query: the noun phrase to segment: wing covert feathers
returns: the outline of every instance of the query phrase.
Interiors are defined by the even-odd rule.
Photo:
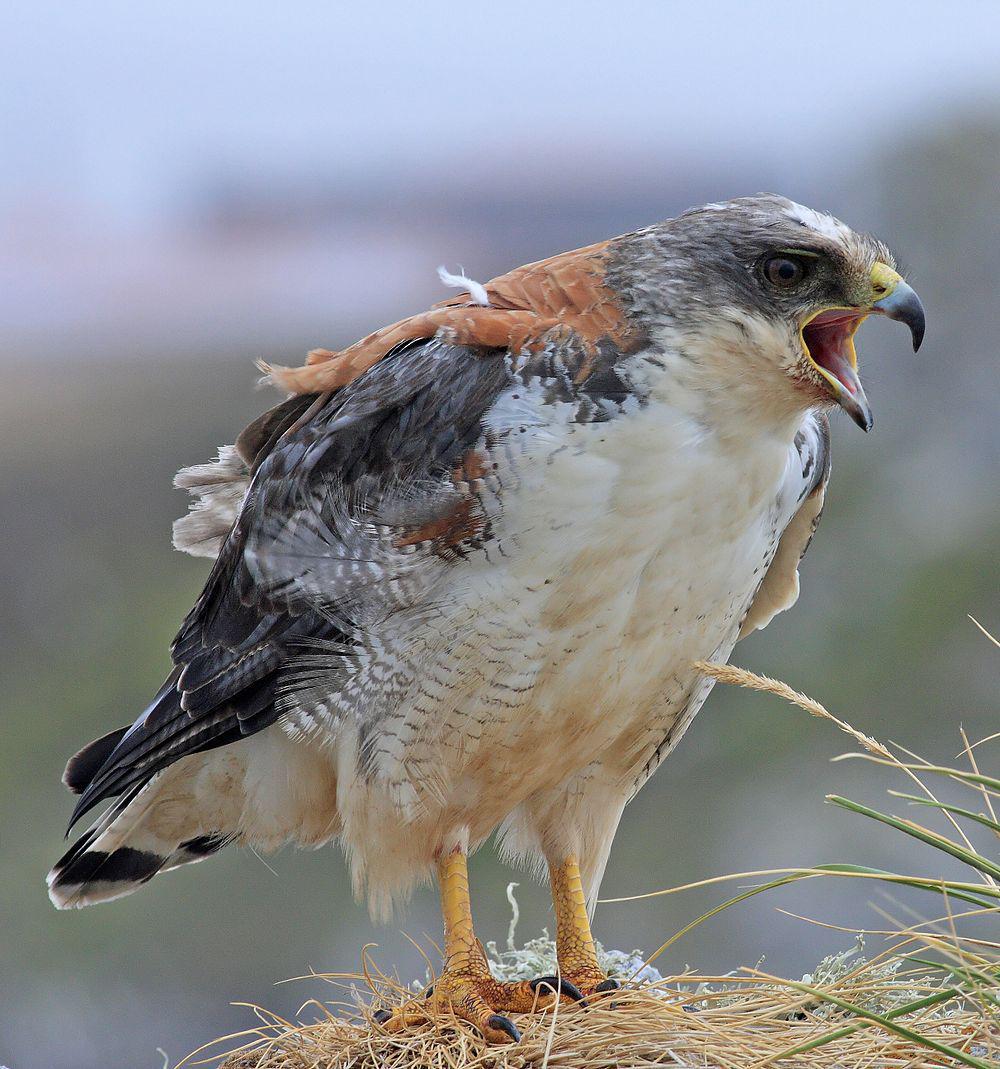
[[[352,381],[402,342],[433,337],[439,333],[451,343],[478,349],[505,349],[516,355],[524,351],[535,351],[562,335],[575,335],[591,353],[599,340],[606,337],[625,352],[631,347],[632,331],[617,300],[605,281],[610,242],[603,242],[520,267],[485,284],[490,306],[478,305],[467,292],[437,304],[433,308],[382,328],[341,351],[311,350],[304,366],[295,368],[262,365],[272,383],[294,395],[336,390]]]

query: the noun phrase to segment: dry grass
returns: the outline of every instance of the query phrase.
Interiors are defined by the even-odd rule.
[[[890,759],[892,755],[883,744],[854,728],[828,711],[822,704],[781,681],[757,674],[730,664],[721,664],[697,660],[693,665],[704,673],[725,684],[773,694],[803,709],[818,718],[827,719],[861,744],[866,751]]]
[[[753,970],[741,979],[683,976],[616,994],[613,1008],[607,999],[584,1010],[570,1005],[535,1015],[514,1015],[524,1037],[518,1046],[486,1047],[474,1029],[461,1022],[429,1022],[402,1035],[386,1035],[367,1013],[346,1003],[313,1007],[319,1018],[308,1024],[291,1024],[257,1009],[260,1025],[252,1033],[227,1040],[250,1043],[224,1060],[225,1069],[351,1069],[556,1066],[587,1067],[679,1065],[731,1069],[779,1063],[787,1067],[944,1066],[962,1064],[952,1056],[927,1049],[929,1041],[965,1054],[969,1065],[990,1066],[989,1055],[997,1050],[998,1034],[980,1011],[941,983],[904,976],[878,963],[864,965],[834,980],[796,987]],[[837,1007],[833,1000],[858,1006],[895,1006],[940,999],[937,1003],[895,1018],[906,1031],[919,1031],[919,1039],[895,1033]],[[328,978],[331,983],[364,982],[362,978]],[[811,1045],[838,1033],[821,1046]]]
[[[888,792],[912,805],[936,810],[944,832],[831,795],[829,802],[885,826],[965,865],[968,878],[957,880],[936,875],[896,873],[841,864],[719,878],[637,897],[652,897],[739,879],[768,878],[709,910],[645,959],[649,964],[686,931],[746,898],[798,880],[821,878],[865,879],[920,890],[931,914],[906,925],[887,921],[888,950],[869,962],[857,948],[827,959],[799,981],[777,978],[751,968],[726,977],[684,975],[664,978],[619,952],[612,964],[632,977],[621,991],[586,1008],[563,1004],[540,1014],[514,1016],[524,1038],[517,1046],[488,1047],[472,1027],[456,1020],[434,1020],[401,1034],[388,1035],[372,1019],[372,1010],[412,999],[413,993],[365,962],[365,975],[317,975],[331,990],[332,1001],[309,1001],[292,1023],[254,1006],[257,1026],[192,1053],[181,1065],[222,1064],[221,1069],[447,1069],[562,1066],[577,1069],[660,1066],[748,1069],[773,1065],[830,1069],[968,1066],[986,1069],[1000,1068],[1000,866],[998,862],[1000,779],[982,772],[978,748],[963,737],[963,768],[934,765],[902,750],[897,753],[828,712],[823,706],[783,683],[730,666],[700,663],[698,668],[724,682],[772,693],[832,722],[862,745],[866,753],[856,756],[907,778],[917,793]],[[489,947],[498,974],[507,979],[554,971],[541,963],[554,949],[545,937],[515,951],[511,935],[506,953]],[[934,788],[947,780],[950,788],[969,791],[972,802],[940,801]]]

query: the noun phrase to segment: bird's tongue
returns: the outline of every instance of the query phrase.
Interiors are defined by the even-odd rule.
[[[815,317],[803,329],[803,339],[814,363],[838,380],[851,396],[856,396],[860,389],[851,339],[864,316],[857,313],[840,310],[831,310]]]

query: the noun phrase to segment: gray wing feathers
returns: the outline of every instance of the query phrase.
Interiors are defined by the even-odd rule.
[[[216,462],[181,472],[178,483],[199,495],[199,505],[179,524],[185,545],[218,557],[202,594],[171,647],[175,668],[150,707],[114,745],[91,751],[75,765],[71,780],[82,793],[73,820],[101,800],[145,781],[183,756],[234,741],[265,728],[281,714],[274,700],[296,659],[319,646],[350,652],[371,626],[395,612],[421,608],[428,585],[445,565],[455,563],[482,532],[473,496],[455,481],[463,458],[482,437],[483,416],[510,378],[503,355],[431,341],[401,346],[338,394],[291,399],[257,422],[235,447],[225,447]],[[340,681],[337,656],[328,683],[334,689]]]
[[[216,558],[237,519],[253,474],[260,459],[272,451],[282,436],[310,414],[310,409],[328,399],[328,394],[315,398],[309,395],[292,397],[262,414],[242,431],[234,445],[220,446],[216,460],[180,469],[174,480],[174,486],[189,492],[193,500],[188,514],[175,521],[173,527],[173,546],[194,556]]]

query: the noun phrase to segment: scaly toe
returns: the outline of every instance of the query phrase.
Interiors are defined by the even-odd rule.
[[[552,975],[535,978],[527,983],[532,991],[538,991],[561,995],[584,1006],[587,1005],[585,997],[578,987],[566,978]]]
[[[536,994],[527,983],[507,984],[497,982],[488,973],[476,974],[443,975],[424,997],[393,1009],[381,1009],[373,1014],[373,1020],[387,1032],[394,1033],[428,1022],[457,1018],[474,1025],[489,1044],[506,1044],[520,1042],[521,1033],[512,1021],[498,1010],[525,1011],[547,1003],[545,990]]]
[[[612,991],[620,989],[621,985],[619,981],[608,977],[604,972],[595,966],[585,966],[574,969],[568,968],[562,973],[564,989],[567,982],[576,988],[583,997],[588,1000],[593,1000],[594,996],[600,996]]]

